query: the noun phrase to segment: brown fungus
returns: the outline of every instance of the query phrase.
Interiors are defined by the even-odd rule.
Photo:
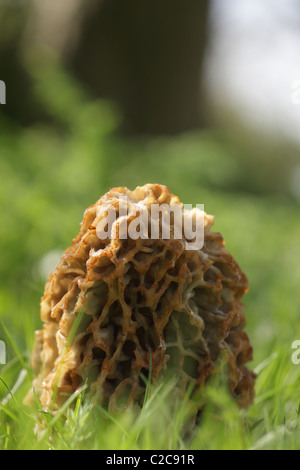
[[[184,394],[191,381],[198,390],[215,371],[217,359],[223,358],[228,365],[228,377],[229,389],[240,405],[246,407],[252,402],[254,393],[254,374],[244,366],[252,357],[252,348],[244,331],[245,319],[242,297],[247,290],[247,279],[234,259],[226,250],[221,234],[212,232],[213,217],[204,213],[204,246],[197,250],[187,250],[184,239],[163,239],[161,232],[156,240],[150,237],[134,239],[120,235],[120,198],[127,197],[127,207],[139,205],[150,213],[151,204],[183,205],[165,186],[148,184],[131,191],[123,187],[113,189],[85,211],[81,229],[71,246],[64,253],[57,267],[49,277],[41,303],[42,330],[37,332],[32,364],[35,374],[33,386],[44,410],[54,410],[87,379],[91,395],[110,409],[142,404],[146,385],[141,375],[148,377],[150,365],[152,383],[170,371],[178,377],[177,388]],[[107,207],[115,209],[117,219],[111,237],[101,238],[96,229],[107,214]],[[132,213],[127,219],[127,229],[129,219],[134,220]]]

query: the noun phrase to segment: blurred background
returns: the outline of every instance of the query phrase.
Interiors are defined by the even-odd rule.
[[[215,229],[223,234],[229,249],[249,277],[250,291],[245,298],[248,322],[247,330],[254,346],[255,366],[282,348],[289,356],[292,342],[300,337],[300,301],[298,292],[300,280],[300,10],[298,0],[106,0],[0,0],[0,79],[6,83],[6,105],[0,105],[0,193],[1,209],[0,239],[1,245],[0,282],[0,339],[6,339],[9,331],[13,341],[9,342],[8,360],[15,355],[13,343],[24,356],[29,356],[34,337],[33,330],[40,327],[39,303],[48,274],[77,233],[84,210],[113,186],[127,186],[132,189],[149,182],[165,184],[187,204],[205,204],[206,211],[216,216]],[[6,383],[14,382],[11,373]]]

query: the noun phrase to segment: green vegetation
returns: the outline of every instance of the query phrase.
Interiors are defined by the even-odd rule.
[[[8,364],[0,367],[0,449],[83,449],[87,448],[110,449],[295,449],[300,447],[300,401],[299,397],[300,367],[292,364],[292,342],[300,338],[300,297],[298,291],[300,283],[300,208],[288,199],[278,198],[275,191],[262,195],[236,189],[246,177],[244,163],[224,143],[219,135],[208,131],[188,134],[180,137],[133,141],[120,135],[118,131],[120,119],[116,111],[105,103],[91,101],[56,64],[49,67],[33,67],[37,84],[35,90],[49,115],[49,122],[22,129],[0,116],[0,199],[2,208],[0,229],[1,251],[0,276],[0,337],[7,345]],[[84,399],[84,387],[74,395],[54,418],[35,408],[25,407],[22,402],[32,380],[29,361],[34,339],[34,330],[40,328],[39,303],[42,294],[49,262],[67,247],[77,232],[85,209],[113,186],[127,186],[133,188],[148,182],[165,184],[186,203],[204,203],[206,211],[216,216],[215,229],[221,231],[229,249],[249,277],[250,291],[245,298],[248,323],[247,330],[254,347],[254,360],[252,366],[258,373],[255,404],[246,412],[240,411],[224,389],[212,383],[206,393],[208,402],[196,431],[184,440],[183,433],[189,410],[188,402],[176,402],[171,411],[167,404],[173,387],[169,383],[149,388],[144,408],[139,415],[132,411],[113,416]],[[34,433],[37,422],[43,425],[37,438]]]

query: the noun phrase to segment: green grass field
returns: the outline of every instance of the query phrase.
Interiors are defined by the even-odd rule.
[[[232,157],[216,134],[208,132],[194,133],[179,137],[133,142],[117,135],[119,116],[104,103],[91,102],[62,71],[55,68],[36,72],[37,84],[36,91],[51,116],[47,124],[22,129],[0,117],[0,199],[2,208],[0,229],[1,251],[0,277],[0,339],[7,345],[7,364],[0,366],[0,449],[295,449],[300,448],[300,367],[292,363],[292,343],[300,338],[300,265],[300,208],[287,199],[279,198],[276,193],[261,195],[234,189],[241,175],[245,176],[242,161]],[[188,402],[175,402],[171,409],[168,405],[173,383],[163,383],[153,388],[149,385],[144,407],[140,415],[130,410],[111,417],[106,411],[84,399],[84,387],[70,399],[55,417],[43,413],[37,404],[32,409],[21,404],[30,386],[32,375],[29,364],[35,329],[40,328],[39,304],[49,267],[77,233],[85,209],[113,186],[127,186],[132,189],[148,182],[165,184],[187,204],[205,203],[206,212],[216,215],[215,230],[222,232],[229,249],[249,278],[250,290],[245,299],[248,323],[247,330],[254,348],[254,360],[250,366],[258,373],[255,404],[246,412],[239,410],[221,383],[212,382],[206,392],[207,403],[199,426],[188,439],[183,436],[189,412]],[[41,431],[37,437],[34,431],[39,422]]]

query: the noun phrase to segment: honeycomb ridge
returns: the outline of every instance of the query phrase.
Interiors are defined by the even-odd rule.
[[[44,410],[57,409],[63,401],[87,380],[93,397],[111,410],[142,404],[146,385],[140,375],[148,376],[150,365],[152,383],[169,371],[174,371],[178,379],[178,389],[184,394],[191,381],[196,389],[203,387],[208,377],[212,375],[220,358],[227,362],[229,389],[240,405],[246,407],[252,402],[254,394],[254,374],[244,366],[252,357],[252,348],[244,329],[246,323],[242,298],[248,288],[247,279],[237,263],[226,250],[222,235],[211,231],[214,217],[204,214],[204,247],[198,251],[186,250],[184,240],[144,239],[119,239],[117,230],[113,238],[100,239],[97,235],[97,225],[105,213],[104,207],[114,207],[118,214],[119,196],[126,196],[129,204],[142,203],[149,211],[151,204],[182,204],[165,186],[149,184],[131,191],[124,187],[112,189],[85,211],[80,231],[49,278],[41,302],[42,330],[37,331],[32,361],[35,376],[33,387]]]

